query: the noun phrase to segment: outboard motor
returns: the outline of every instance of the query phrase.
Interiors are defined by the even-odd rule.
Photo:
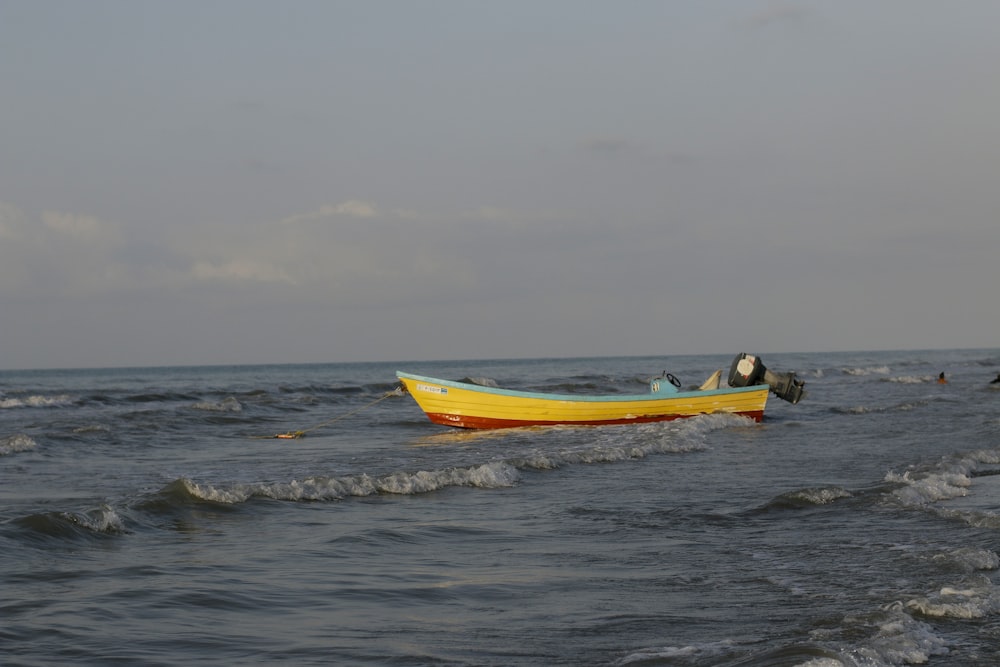
[[[804,390],[804,382],[796,378],[794,372],[784,373],[776,373],[769,370],[763,365],[759,357],[740,352],[735,358],[730,369],[728,380],[729,385],[733,387],[742,387],[766,383],[774,394],[780,398],[793,404],[797,404],[801,400]]]

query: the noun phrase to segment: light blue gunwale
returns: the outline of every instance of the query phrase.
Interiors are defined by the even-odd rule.
[[[730,387],[711,390],[679,391],[674,393],[619,395],[585,395],[533,392],[490,387],[469,383],[447,380],[397,371],[397,377],[410,379],[416,381],[436,384],[446,387],[506,396],[550,400],[585,402],[648,401],[661,401],[693,396],[729,395],[759,391],[767,385],[753,385],[745,387]]]

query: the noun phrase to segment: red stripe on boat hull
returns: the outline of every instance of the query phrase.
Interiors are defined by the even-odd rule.
[[[689,418],[698,415],[676,415],[652,416],[592,421],[538,421],[512,420],[456,415],[440,413],[426,413],[430,421],[437,424],[460,428],[475,429],[487,429],[510,428],[534,426],[553,426],[558,425],[581,426],[593,426],[616,425],[670,421],[683,418]],[[757,422],[762,422],[764,410],[742,412],[728,413],[747,417]]]

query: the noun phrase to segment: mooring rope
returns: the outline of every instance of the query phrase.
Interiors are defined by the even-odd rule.
[[[268,436],[251,436],[255,439],[297,439],[303,437],[308,433],[351,416],[371,407],[393,396],[402,396],[404,392],[403,386],[399,386],[380,397],[360,407],[346,413],[320,423],[308,428],[276,434]]]

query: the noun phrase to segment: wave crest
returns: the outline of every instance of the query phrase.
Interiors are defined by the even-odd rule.
[[[847,375],[854,376],[882,375],[886,375],[891,372],[889,367],[885,365],[880,365],[878,366],[868,367],[846,368],[842,369],[843,373]]]
[[[967,573],[1000,569],[1000,557],[997,553],[990,550],[971,547],[965,547],[932,556],[933,561],[947,568]]]
[[[798,507],[827,505],[841,499],[854,497],[851,492],[841,487],[828,487],[806,488],[782,494],[773,501],[771,505]]]
[[[477,466],[453,468],[433,471],[395,472],[379,476],[363,474],[338,478],[326,477],[314,477],[282,483],[238,483],[226,486],[201,484],[185,478],[173,482],[161,492],[161,496],[171,497],[179,503],[204,502],[231,505],[243,503],[253,498],[262,498],[286,501],[322,501],[339,500],[350,497],[365,497],[380,494],[416,495],[456,486],[486,488],[508,488],[518,483],[520,477],[516,467],[504,462],[493,462]]]
[[[216,412],[242,412],[243,408],[242,404],[234,397],[228,397],[220,402],[215,402],[205,401],[196,403],[192,405],[192,409]]]
[[[912,613],[931,618],[964,619],[968,620],[982,618],[996,612],[1000,606],[996,590],[992,585],[978,585],[974,583],[961,588],[947,586],[928,596],[911,599],[905,603],[906,609]]]
[[[20,452],[29,451],[35,449],[37,445],[36,441],[24,434],[15,434],[15,435],[0,439],[0,456],[4,456]]]
[[[68,395],[64,394],[62,395],[52,396],[34,395],[21,398],[14,397],[4,398],[0,399],[0,409],[23,408],[37,408],[60,407],[72,404],[73,398]]]
[[[17,524],[33,533],[46,536],[66,538],[123,534],[127,532],[124,520],[112,507],[106,505],[82,513],[68,512],[50,512],[30,515],[17,520]]]

